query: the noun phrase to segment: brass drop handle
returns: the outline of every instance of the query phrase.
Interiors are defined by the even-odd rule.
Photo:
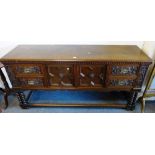
[[[31,68],[24,68],[24,73],[30,73],[31,72]]]
[[[35,81],[31,80],[29,80],[28,83],[28,85],[34,85],[35,83]]]
[[[126,81],[119,81],[118,85],[123,86],[127,84]]]

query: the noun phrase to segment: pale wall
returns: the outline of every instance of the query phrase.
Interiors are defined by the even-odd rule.
[[[146,54],[151,58],[154,60],[155,60],[155,41],[145,41],[142,49],[143,49]],[[151,65],[150,66],[148,72],[146,76],[146,78],[144,82],[143,89],[144,91],[147,82],[148,82],[150,75],[151,77],[151,72],[153,68],[153,64]],[[152,83],[152,84],[155,83],[155,78]],[[153,86],[151,85],[151,87],[155,87]]]
[[[143,49],[148,55],[150,57],[154,60],[155,60],[155,41],[145,41],[143,47]]]

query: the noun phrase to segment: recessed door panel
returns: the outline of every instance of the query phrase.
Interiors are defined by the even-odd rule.
[[[82,65],[84,66],[80,66],[80,86],[95,87],[102,87],[104,85],[105,73],[105,66],[99,65],[93,66],[95,65]]]
[[[50,86],[65,87],[72,87],[74,84],[73,66],[74,65],[51,65],[49,66],[48,67],[48,71]]]

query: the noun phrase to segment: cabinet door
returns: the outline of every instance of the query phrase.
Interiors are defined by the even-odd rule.
[[[73,67],[74,69],[73,65],[49,65],[48,67],[48,71],[50,86],[61,87],[70,87],[74,86],[74,77],[73,72],[74,74]]]
[[[93,66],[95,65],[81,65],[80,68],[80,86],[85,87],[102,87],[104,85],[105,77],[105,66],[99,65]]]

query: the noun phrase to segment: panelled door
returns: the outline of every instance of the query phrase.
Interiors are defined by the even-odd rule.
[[[104,86],[105,78],[105,65],[80,65],[79,68],[80,68],[79,71],[79,75],[80,73],[79,78],[80,82],[78,83],[80,83],[80,87],[102,87]]]

